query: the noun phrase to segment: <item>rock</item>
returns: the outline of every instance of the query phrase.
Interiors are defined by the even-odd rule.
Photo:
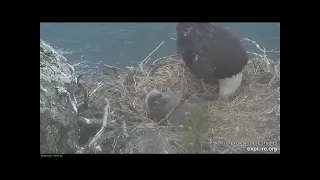
[[[40,153],[70,153],[74,152],[76,142],[75,135],[75,116],[70,103],[69,102],[69,96],[72,100],[72,94],[71,90],[72,82],[73,67],[67,63],[67,59],[46,43],[40,39],[40,135],[41,133],[40,142]]]

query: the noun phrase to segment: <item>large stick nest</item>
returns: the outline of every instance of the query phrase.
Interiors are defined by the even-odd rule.
[[[102,124],[102,117],[107,102],[110,103],[110,110],[107,129],[101,137],[101,141],[96,145],[101,153],[153,153],[152,150],[147,150],[147,142],[151,142],[156,137],[166,142],[170,141],[179,144],[180,133],[172,130],[166,126],[155,127],[153,121],[147,118],[146,112],[143,105],[146,93],[154,87],[162,91],[171,91],[183,94],[191,93],[195,96],[207,99],[217,94],[217,86],[203,85],[200,80],[195,79],[178,56],[173,55],[156,60],[151,63],[151,54],[137,65],[137,67],[129,67],[122,69],[115,67],[106,66],[100,63],[100,67],[111,70],[107,75],[99,75],[99,80],[86,71],[81,83],[89,90],[89,109],[81,115],[92,123]],[[248,39],[243,39],[254,44],[259,51],[258,53],[248,52],[250,58],[248,63],[243,70],[243,81],[235,99],[229,102],[218,100],[209,101],[207,108],[210,116],[210,120],[213,124],[212,135],[208,140],[210,148],[202,152],[211,153],[250,153],[240,144],[246,142],[250,143],[257,142],[272,143],[267,146],[277,148],[278,153],[280,149],[280,59],[269,59],[267,55],[272,54],[280,54],[280,51],[267,51],[263,49],[255,42]],[[175,149],[166,151],[168,153],[183,153],[181,146],[177,145]],[[132,135],[137,133],[137,129],[144,130],[138,135]],[[100,145],[106,148],[100,150]]]

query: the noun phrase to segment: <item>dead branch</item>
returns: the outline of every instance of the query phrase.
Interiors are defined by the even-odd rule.
[[[99,61],[100,64],[107,69],[115,71],[121,71],[126,72],[127,70],[113,66],[105,64],[101,61]]]
[[[96,88],[96,89],[93,90],[89,95],[89,97],[93,95],[100,87],[104,85],[104,83],[100,82]]]
[[[96,145],[100,144],[101,140],[101,135],[102,135],[104,131],[107,126],[107,121],[109,116],[110,110],[110,103],[108,99],[105,99],[107,103],[107,104],[104,109],[104,113],[103,122],[101,129],[99,130],[95,136],[88,145],[84,146],[86,147],[81,151],[79,152],[81,153],[85,152],[89,149],[96,146]]]
[[[91,119],[83,117],[78,118],[78,122],[79,121],[83,123],[88,124],[94,123],[95,124],[101,124],[102,126],[103,122],[103,119],[97,119],[95,118]],[[108,121],[107,126],[105,127],[110,128],[114,128],[118,127],[118,124],[115,123],[109,120]],[[112,116],[111,113],[110,116]]]
[[[139,63],[140,68],[141,70],[144,69],[144,68],[148,61],[150,56],[160,48],[165,42],[166,41],[162,41],[148,56]]]
[[[179,55],[177,54],[173,54],[171,55],[160,58],[156,59],[152,64],[153,65],[155,65],[157,62],[162,60],[165,59]]]
[[[152,123],[152,120],[148,118],[135,113],[124,110],[117,108],[113,108],[114,111],[117,111],[123,113],[123,115],[128,116],[134,116],[143,120],[146,120],[150,122],[151,121]]]

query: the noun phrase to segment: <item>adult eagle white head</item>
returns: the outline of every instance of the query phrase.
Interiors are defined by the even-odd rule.
[[[209,23],[178,23],[176,28],[177,40],[177,49],[178,53],[182,58],[189,70],[197,77],[203,79],[205,83],[212,84],[218,81],[220,86],[219,93],[222,99],[226,100],[236,92],[242,81],[242,71],[248,60],[247,54],[239,39],[224,28],[215,24]]]

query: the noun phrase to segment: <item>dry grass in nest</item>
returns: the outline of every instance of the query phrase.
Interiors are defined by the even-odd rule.
[[[233,101],[227,102],[220,100],[209,102],[208,109],[210,116],[215,124],[214,132],[216,136],[223,137],[230,141],[240,140],[247,141],[251,141],[259,139],[265,139],[269,134],[270,130],[261,128],[266,126],[268,120],[272,124],[277,124],[277,120],[280,115],[280,74],[275,75],[273,71],[269,72],[264,71],[264,60],[260,58],[253,58],[243,70],[244,76],[244,81],[238,91],[237,96]],[[193,92],[197,96],[205,95],[209,96],[216,93],[215,88],[218,87],[208,85],[202,86],[200,81],[192,77],[188,69],[184,67],[184,63],[180,60],[172,58],[167,58],[153,76],[151,77],[147,75],[136,78],[140,80],[136,90],[142,92],[144,88],[156,88],[164,91],[168,88],[175,92],[185,94],[189,92]],[[275,76],[276,76],[272,83],[264,84],[259,83],[262,78],[271,80]]]
[[[255,44],[261,53],[256,53],[248,52],[251,56],[249,61],[243,70],[243,82],[237,92],[237,96],[234,100],[227,102],[220,100],[209,101],[208,106],[208,110],[211,120],[214,125],[212,131],[215,137],[226,140],[228,142],[240,141],[244,142],[265,141],[271,141],[279,147],[280,139],[280,60],[272,60],[267,58],[267,53],[281,53],[273,51],[266,51],[253,41],[248,39],[244,39]],[[89,90],[94,92],[91,97],[90,106],[96,109],[104,109],[104,97],[108,98],[112,104],[111,111],[120,116],[118,112],[126,112],[132,115],[133,119],[139,119],[141,123],[148,123],[153,122],[147,118],[143,105],[144,99],[147,92],[153,88],[156,88],[162,91],[170,91],[182,94],[187,94],[192,92],[194,96],[202,98],[217,95],[216,86],[205,85],[199,80],[193,77],[189,70],[185,67],[184,62],[175,55],[163,58],[161,62],[150,65],[148,57],[140,63],[137,68],[129,68],[124,72],[119,73],[115,76],[111,76],[106,82],[100,82],[100,86],[98,89],[92,88]]]

